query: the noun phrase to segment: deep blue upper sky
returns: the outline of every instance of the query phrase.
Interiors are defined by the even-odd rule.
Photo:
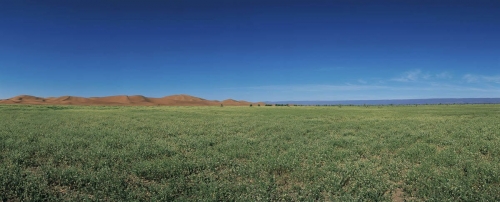
[[[92,0],[64,0],[54,1],[0,0],[0,99],[23,94],[47,97],[67,95],[84,96],[131,95],[140,94],[152,97],[160,97],[173,94],[188,94],[209,99],[221,99],[231,98],[255,101],[430,98],[500,97],[500,1],[422,0],[377,1],[259,0],[172,0],[168,1]]]

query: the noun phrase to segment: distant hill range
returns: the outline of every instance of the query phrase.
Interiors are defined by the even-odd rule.
[[[405,99],[383,100],[355,100],[333,101],[288,101],[270,102],[266,102],[266,104],[280,104],[303,105],[392,105],[409,105],[420,104],[418,105],[427,104],[493,104],[500,103],[500,98],[436,98],[434,99]]]
[[[0,104],[17,104],[40,105],[83,105],[138,106],[221,106],[248,106],[251,104],[256,106],[260,104],[262,106],[269,104],[311,105],[387,105],[442,104],[493,104],[500,103],[500,98],[446,98],[424,99],[405,99],[383,100],[355,100],[333,101],[284,101],[262,102],[250,102],[242,100],[227,99],[222,101],[214,100],[209,100],[189,95],[182,94],[178,95],[172,95],[159,98],[153,98],[140,95],[135,95],[131,96],[123,95],[100,97],[82,97],[72,96],[50,97],[45,98],[28,95],[22,95],[7,99],[0,100]]]
[[[88,97],[90,98],[73,96],[49,97],[45,98],[27,95],[22,95],[7,99],[0,100],[0,104],[18,104],[41,105],[106,105],[121,106],[119,105],[128,106],[220,106],[221,104],[224,106],[249,106],[250,104],[257,105],[264,105],[263,101],[259,103],[254,103],[242,100],[240,101],[229,99],[221,101],[213,100],[208,100],[201,98],[182,94],[180,95],[174,95],[157,98],[146,97],[141,95],[128,96],[124,95],[101,97]]]

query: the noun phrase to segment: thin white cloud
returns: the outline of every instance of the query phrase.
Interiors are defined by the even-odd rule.
[[[334,85],[315,84],[293,85],[278,85],[258,86],[238,88],[230,88],[233,89],[260,90],[272,91],[291,92],[321,92],[356,91],[375,91],[379,90],[388,91],[440,91],[447,92],[445,91],[462,92],[470,91],[481,92],[491,92],[500,93],[500,88],[492,87],[485,87],[481,88],[459,85],[455,85],[443,83],[429,82],[424,85],[420,86],[397,86],[375,85],[358,85],[354,84]]]
[[[425,74],[419,69],[415,69],[417,70],[414,70],[406,72],[401,76],[391,80],[402,82],[413,82],[417,81],[421,79],[429,79],[430,77],[430,75],[429,74]]]
[[[277,99],[285,98],[298,100],[307,98],[322,99],[385,99],[408,98],[432,98],[445,97],[449,98],[456,97],[496,97],[500,92],[500,86],[495,84],[500,84],[500,76],[491,76],[467,74],[463,76],[462,81],[453,78],[452,74],[448,72],[428,73],[424,73],[421,69],[417,69],[403,73],[400,77],[392,79],[385,79],[379,78],[375,79],[365,78],[360,78],[353,80],[349,83],[317,84],[294,84],[254,86],[231,88],[232,90],[247,91],[252,92],[257,91]],[[479,84],[483,83],[486,85],[475,85],[474,83]],[[397,81],[401,83],[389,82],[391,81]]]
[[[346,91],[365,90],[369,90],[380,89],[389,88],[386,86],[362,85],[344,84],[346,85],[332,85],[312,84],[307,84],[303,85],[279,85],[259,86],[249,87],[246,89],[257,90],[265,90],[288,91],[296,91],[307,92],[328,91]]]
[[[473,83],[478,81],[479,80],[478,76],[473,75],[469,74],[467,74],[463,76],[463,79],[469,83]]]
[[[447,72],[442,72],[438,74],[436,74],[436,78],[441,79],[452,79],[453,77],[453,75],[451,73]]]
[[[426,81],[438,79],[452,79],[453,77],[452,73],[447,72],[443,72],[436,74],[431,74],[422,72],[419,68],[415,70],[409,71],[404,73],[399,77],[390,80],[393,80],[391,81],[406,82],[411,82]]]
[[[323,84],[280,85],[255,86],[231,88],[225,88],[225,90],[236,90],[239,92],[256,92],[266,95],[265,99],[272,100],[305,100],[309,99],[316,100],[337,100],[360,99],[399,99],[422,98],[432,98],[485,97],[497,97],[496,95],[500,94],[500,87],[491,86],[475,87],[464,84],[462,85],[439,82],[419,82],[418,85],[385,85],[381,84],[377,85],[341,84],[337,85]]]
[[[463,92],[467,91],[472,92],[483,92],[500,93],[500,88],[494,87],[495,86],[481,87],[475,87],[460,85],[456,85],[444,83],[441,83],[431,82],[429,88],[428,86],[428,90],[433,90],[446,92],[444,91],[454,91],[459,92],[463,91]]]
[[[467,74],[463,76],[463,78],[464,80],[469,83],[495,83],[500,84],[500,76],[498,75],[494,76],[476,75],[471,74]]]

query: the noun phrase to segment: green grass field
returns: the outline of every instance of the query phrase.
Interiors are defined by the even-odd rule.
[[[0,196],[3,201],[57,201],[64,200],[143,201],[147,200],[168,201],[201,200],[206,201],[402,201],[500,201],[500,105],[461,105],[358,107],[208,107],[99,107],[69,106],[18,106],[0,105]]]

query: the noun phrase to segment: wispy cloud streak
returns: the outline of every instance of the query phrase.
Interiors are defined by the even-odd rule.
[[[406,72],[401,76],[397,78],[392,79],[393,81],[406,82],[413,82],[417,81],[421,79],[429,79],[430,77],[430,75],[422,73],[423,72],[419,69],[415,69],[417,70],[414,70]]]
[[[309,92],[324,92],[347,91],[368,91],[372,90],[403,91],[466,91],[489,92],[493,92],[500,93],[500,88],[488,87],[490,88],[482,88],[441,83],[437,83],[428,83],[427,85],[419,86],[395,86],[373,85],[330,85],[316,84],[294,85],[277,85],[261,86],[257,86],[238,88],[231,88],[233,89],[256,90],[279,91]]]
[[[436,78],[441,79],[452,79],[453,77],[453,75],[451,73],[447,72],[442,72],[438,74],[436,74]]]
[[[310,91],[308,92],[325,91],[347,91],[368,90],[383,89],[387,89],[390,87],[384,86],[362,85],[334,85],[312,84],[305,84],[303,85],[277,85],[261,86],[247,87],[247,89],[256,90],[271,90],[300,91],[305,92]]]
[[[479,75],[467,74],[463,76],[463,78],[466,82],[471,83],[495,83],[500,84],[500,76],[491,76]]]

